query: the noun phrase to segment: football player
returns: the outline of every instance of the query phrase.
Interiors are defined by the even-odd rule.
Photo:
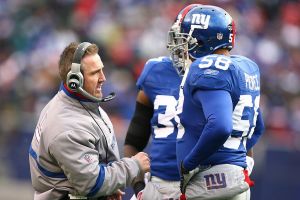
[[[178,165],[181,175],[181,199],[218,199],[243,200],[250,199],[250,192],[249,187],[253,185],[247,169],[246,154],[254,146],[264,129],[263,118],[259,107],[260,97],[260,73],[257,64],[248,58],[237,55],[230,55],[229,51],[234,47],[236,29],[232,17],[223,9],[215,6],[199,5],[178,14],[174,36],[175,45],[182,48],[174,48],[174,53],[181,59],[191,58],[194,62],[185,70],[184,83],[180,90],[178,108],[182,108],[179,127],[176,150]],[[187,52],[181,52],[187,49]]]
[[[138,92],[135,111],[129,126],[125,140],[124,155],[130,157],[143,150],[146,146],[151,135],[150,157],[151,159],[151,173],[150,180],[146,185],[142,176],[140,183],[139,181],[133,188],[137,197],[144,200],[178,199],[180,195],[180,181],[179,171],[177,166],[176,153],[176,138],[178,131],[178,125],[179,119],[177,115],[177,104],[179,93],[179,86],[181,82],[185,67],[189,65],[189,62],[178,57],[177,54],[172,54],[172,57],[160,57],[151,59],[147,61],[141,74],[137,81]],[[169,32],[168,43],[168,48],[174,50],[174,39],[173,35],[175,31],[172,26]],[[193,7],[199,6],[197,4],[192,4],[183,9],[180,13],[184,13]],[[182,47],[175,47],[180,49]]]

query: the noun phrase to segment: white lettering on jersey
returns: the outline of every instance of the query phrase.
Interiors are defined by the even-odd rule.
[[[260,90],[260,87],[259,82],[257,76],[258,75],[250,75],[246,73],[244,73],[246,82],[246,88],[248,88],[250,90],[256,91]]]
[[[224,147],[232,149],[237,149],[241,146],[240,145],[242,141],[243,143],[244,148],[246,148],[246,143],[247,141],[245,137],[251,138],[254,132],[254,129],[256,125],[256,120],[257,120],[260,97],[261,96],[255,96],[254,100],[251,95],[241,95],[239,101],[235,107],[233,112],[232,114],[233,130],[237,131],[241,131],[242,133],[240,137],[233,137],[229,136],[227,140],[223,145]],[[248,120],[244,115],[244,109],[248,107],[248,108],[252,108],[253,115],[251,120],[248,116]]]
[[[162,95],[157,95],[154,101],[154,108],[155,110],[159,109],[160,106],[165,106],[165,113],[159,113],[158,116],[158,123],[164,126],[164,127],[153,126],[155,138],[165,138],[167,137],[174,132],[174,125],[171,120],[178,117],[176,114],[176,109],[177,101],[174,96]],[[178,121],[180,120],[175,120]]]
[[[207,29],[209,24],[210,18],[211,16],[210,15],[200,14],[193,14],[192,17],[192,22],[190,22],[194,25],[191,25],[195,28],[203,29]]]
[[[198,68],[208,68],[212,66],[215,66],[217,69],[226,70],[228,69],[231,63],[231,62],[230,58],[223,56],[211,55],[209,55],[202,58],[201,61],[198,66],[200,67]],[[215,59],[213,58],[218,57]]]

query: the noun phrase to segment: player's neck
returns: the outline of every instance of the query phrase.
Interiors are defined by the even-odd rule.
[[[230,56],[229,50],[227,49],[217,49],[214,53],[214,54],[218,54],[228,56]]]

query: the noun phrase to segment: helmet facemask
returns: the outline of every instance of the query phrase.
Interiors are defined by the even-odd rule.
[[[180,76],[183,76],[186,69],[190,64],[191,62],[189,58],[189,52],[188,54],[189,48],[189,42],[191,39],[190,34],[180,33],[180,27],[179,27],[176,22],[171,28],[169,32],[168,33],[167,48],[170,52],[173,64],[177,72]]]

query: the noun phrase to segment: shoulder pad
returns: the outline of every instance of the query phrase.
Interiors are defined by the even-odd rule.
[[[200,89],[209,90],[221,89],[230,91],[230,86],[232,82],[232,78],[231,74],[234,69],[234,66],[231,61],[230,57],[225,56],[221,55],[207,55],[209,56],[202,57],[193,62],[191,66],[189,80],[189,84],[194,87],[196,87]]]
[[[166,70],[160,65],[172,65],[172,62],[170,58],[168,57],[156,57],[158,58],[153,58],[148,60],[145,65],[142,72],[139,77],[137,81],[137,86],[140,90],[143,84],[146,80],[150,81],[153,79],[155,79],[156,74],[160,74],[161,70]]]

